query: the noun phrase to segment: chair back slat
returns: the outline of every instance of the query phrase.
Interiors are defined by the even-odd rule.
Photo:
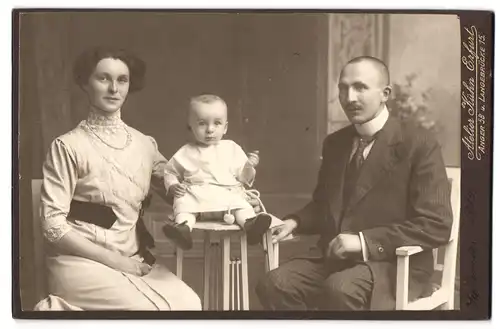
[[[445,289],[449,303],[453,303],[455,285],[455,281],[457,265],[457,257],[459,233],[460,221],[461,197],[461,172],[460,168],[455,168],[447,167],[447,174],[451,182],[451,203],[453,215],[453,223],[450,236],[450,240],[444,249],[444,258],[442,270],[441,288]]]
[[[47,288],[46,273],[45,260],[44,239],[41,227],[41,195],[42,179],[34,179],[31,184],[32,194],[33,224],[34,254],[34,260],[36,272],[35,279],[36,299],[40,300],[46,297]]]

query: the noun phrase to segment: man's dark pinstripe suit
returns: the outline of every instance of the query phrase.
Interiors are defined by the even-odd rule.
[[[432,134],[426,130],[409,125],[391,117],[382,128],[362,168],[358,181],[345,208],[342,205],[345,171],[351,152],[356,129],[351,125],[328,136],[323,143],[323,159],[312,201],[293,215],[299,222],[297,233],[320,233],[318,253],[313,253],[284,264],[267,275],[257,286],[257,293],[264,307],[271,309],[307,309],[320,306],[329,309],[370,309],[374,310],[393,309],[395,304],[396,265],[395,248],[406,245],[419,245],[426,251],[412,257],[410,264],[410,298],[422,295],[433,270],[432,249],[448,242],[452,221],[450,198],[450,189],[439,145]],[[368,261],[364,262],[359,254],[347,261],[324,260],[323,254],[330,241],[340,233],[355,233],[362,232],[365,239],[368,253]]]

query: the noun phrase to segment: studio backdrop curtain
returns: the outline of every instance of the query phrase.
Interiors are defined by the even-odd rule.
[[[331,133],[340,129],[349,124],[349,122],[340,105],[338,98],[338,81],[341,69],[352,58],[363,55],[373,56],[381,59],[388,64],[389,40],[389,15],[385,14],[328,14],[328,85],[327,89],[328,93],[328,109],[327,113],[328,119],[327,133]]]

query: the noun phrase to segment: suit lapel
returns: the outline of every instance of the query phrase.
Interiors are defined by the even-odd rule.
[[[396,163],[400,161],[401,155],[398,146],[402,139],[401,134],[401,125],[394,119],[390,117],[385,125],[382,129],[361,169],[360,175],[352,193],[350,200],[347,206],[346,212],[353,208],[388,172],[392,171]]]
[[[332,215],[335,221],[339,221],[342,209],[343,196],[344,182],[346,170],[350,158],[355,132],[354,126],[350,126],[350,127],[343,136],[339,139],[338,143],[339,147],[334,149],[331,156],[336,160],[332,162],[336,164],[331,169],[330,177],[331,177],[329,190],[332,194],[330,199],[331,203],[331,209]]]

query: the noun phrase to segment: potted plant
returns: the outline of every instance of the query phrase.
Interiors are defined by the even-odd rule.
[[[403,121],[409,121],[425,129],[433,131],[437,133],[440,129],[438,123],[434,120],[432,111],[428,105],[429,95],[431,90],[419,91],[415,88],[414,83],[417,78],[417,74],[414,73],[406,76],[404,83],[394,83],[390,99],[387,104],[391,115]]]

